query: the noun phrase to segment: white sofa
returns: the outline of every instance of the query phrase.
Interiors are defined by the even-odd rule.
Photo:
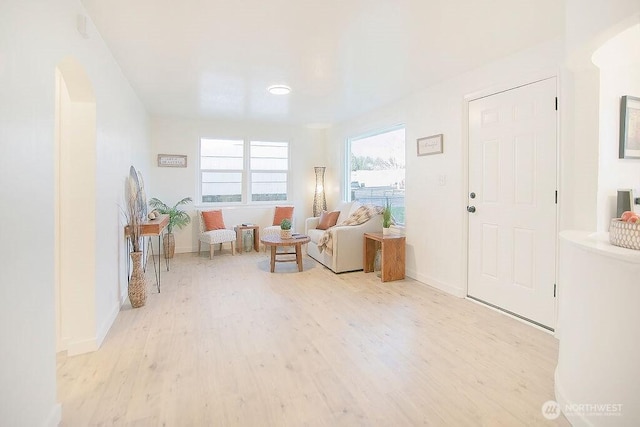
[[[333,230],[333,255],[328,255],[326,251],[320,252],[317,243],[325,231],[316,229],[319,222],[319,217],[305,219],[305,234],[309,236],[311,240],[307,246],[307,254],[336,273],[359,270],[363,270],[363,235],[367,232],[382,232],[382,215],[376,215],[364,224],[349,226],[334,226],[329,230]],[[339,224],[349,217],[350,213],[354,211],[361,205],[357,202],[342,202],[333,210],[340,210],[340,215],[336,224]]]

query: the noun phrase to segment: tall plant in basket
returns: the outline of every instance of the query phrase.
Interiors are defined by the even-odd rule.
[[[126,207],[125,214],[127,222],[127,237],[131,243],[132,251],[130,254],[132,261],[132,270],[128,286],[128,294],[132,307],[136,308],[144,305],[146,301],[146,281],[142,265],[142,224],[144,220],[145,204],[141,191],[136,170],[132,165],[125,190]]]
[[[163,241],[163,246],[165,258],[169,259],[173,258],[175,251],[175,238],[173,232],[174,227],[181,229],[185,226],[190,223],[191,219],[186,211],[179,209],[179,206],[189,204],[192,200],[189,196],[179,201],[174,206],[169,206],[163,202],[156,198],[150,199],[149,204],[151,207],[157,209],[159,213],[169,215],[169,221],[167,227],[167,233]]]

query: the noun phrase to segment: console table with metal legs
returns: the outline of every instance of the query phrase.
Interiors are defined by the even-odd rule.
[[[141,236],[143,237],[143,257],[144,261],[143,266],[144,271],[146,271],[146,265],[150,252],[153,263],[154,273],[156,280],[156,286],[159,294],[161,289],[161,271],[160,250],[163,238],[163,232],[166,228],[169,222],[169,216],[164,214],[153,220],[148,220],[141,224]],[[130,258],[128,255],[132,246],[130,241],[128,229],[125,226],[125,241],[127,256],[127,269],[128,279],[130,279]],[[152,238],[157,236],[158,240],[158,264],[156,264]],[[165,258],[166,269],[169,271],[169,259]],[[146,245],[144,242],[146,238]]]

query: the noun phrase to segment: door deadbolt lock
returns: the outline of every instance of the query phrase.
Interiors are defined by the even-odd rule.
[[[473,199],[476,197],[476,193],[475,192],[471,192],[469,196],[472,200]]]
[[[476,210],[475,206],[469,206],[468,205],[467,210],[469,213],[474,213]]]

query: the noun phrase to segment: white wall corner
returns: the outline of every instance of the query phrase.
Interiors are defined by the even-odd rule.
[[[115,321],[120,310],[120,306],[124,303],[119,304],[115,304],[107,318],[104,321],[98,330],[96,341],[97,348],[100,348],[105,338],[111,327]]]
[[[47,419],[44,424],[44,427],[57,427],[61,422],[62,410],[62,406],[58,403],[59,404],[54,404]]]
[[[572,406],[577,403],[568,401],[565,393],[559,381],[558,376],[558,368],[556,367],[554,374],[554,388],[555,400],[559,405],[560,409]],[[565,416],[573,427],[593,427],[594,425],[583,415],[579,413],[568,414],[562,411]]]
[[[423,285],[429,286],[440,290],[459,298],[466,298],[466,292],[464,289],[455,287],[425,275],[419,274],[414,270],[409,270],[409,268],[406,272],[407,277],[409,277],[417,281]]]
[[[67,347],[67,352],[68,356],[73,356],[82,354],[96,351],[99,347],[97,337],[92,337],[87,339],[74,341],[70,341]]]

